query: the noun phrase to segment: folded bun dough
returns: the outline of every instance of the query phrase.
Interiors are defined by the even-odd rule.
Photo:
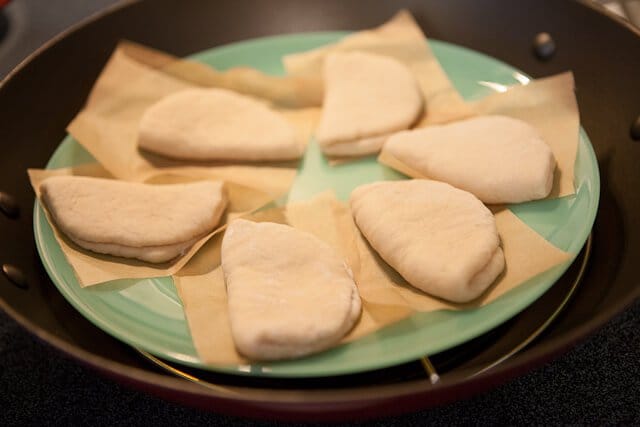
[[[219,222],[227,203],[227,199],[221,182],[205,181],[184,184],[164,185],[152,185],[97,178],[72,176],[50,177],[42,182],[39,188],[42,200],[60,230],[74,242],[83,248],[96,252],[157,263],[168,261],[184,253],[198,240],[213,230]]]
[[[407,180],[390,182],[379,182],[358,187],[351,194],[350,202],[353,215],[359,229],[375,251],[413,286],[432,295],[455,302],[467,302],[480,296],[504,269],[504,255],[499,245],[500,241],[493,214],[472,194],[455,188],[448,184],[429,180]]]
[[[324,78],[325,92],[322,115],[316,134],[317,139],[324,152],[331,155],[352,156],[375,153],[379,151],[385,139],[392,133],[409,128],[417,119],[423,109],[423,99],[415,78],[404,64],[390,57],[361,52],[332,53],[325,59],[324,70]]]
[[[299,158],[303,154],[304,146],[298,141],[296,133],[291,124],[281,115],[256,100],[227,90],[226,89],[187,89],[165,97],[146,110],[139,124],[138,145],[148,151],[172,158],[190,160],[233,160],[256,161],[287,160]]]
[[[398,133],[388,139],[383,148],[383,155],[390,155],[423,177],[446,182],[456,187],[470,192],[486,203],[515,203],[545,198],[552,189],[556,161],[550,148],[541,138],[535,128],[520,120],[503,116],[483,116],[445,125]]]
[[[221,257],[223,270],[227,288],[230,322],[233,339],[239,352],[252,360],[275,360],[299,357],[326,349],[336,344],[353,326],[359,317],[361,308],[361,301],[350,269],[331,247],[311,234],[285,225],[265,222],[259,223],[238,219],[229,224],[223,239]]]

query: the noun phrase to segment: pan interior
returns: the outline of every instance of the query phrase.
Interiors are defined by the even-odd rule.
[[[556,267],[536,277],[484,307],[463,312],[443,311],[419,314],[357,341],[314,356],[292,361],[241,366],[212,366],[203,364],[198,357],[191,340],[180,302],[170,278],[119,281],[84,289],[80,288],[56,241],[38,203],[34,208],[34,228],[37,246],[44,265],[59,290],[86,318],[120,340],[168,360],[205,369],[242,375],[277,377],[313,377],[354,373],[391,366],[443,351],[481,335],[520,312],[547,291],[569,266],[570,262]],[[520,218],[556,246],[577,255],[587,238],[595,217],[599,194],[599,177],[595,155],[585,132],[581,130],[575,173],[576,195],[554,200],[525,203],[512,208]],[[431,41],[432,49],[456,87],[466,99],[477,99],[507,85],[526,83],[530,79],[527,75],[497,60],[467,49],[443,42]],[[250,66],[271,74],[282,74],[281,55],[306,50],[339,40],[345,33],[332,32],[281,36],[252,40],[212,49],[193,57],[221,69],[237,66]],[[331,187],[345,200],[351,190],[362,183],[385,179],[400,179],[399,175],[380,165],[372,158],[337,167],[330,167],[315,144],[311,142],[289,199],[300,200]],[[48,163],[47,168],[65,167],[92,161],[91,156],[69,136],[60,145]]]

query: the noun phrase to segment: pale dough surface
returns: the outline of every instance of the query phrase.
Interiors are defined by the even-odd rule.
[[[389,138],[383,146],[383,154],[389,154],[425,178],[446,182],[456,187],[470,192],[486,203],[516,203],[544,198],[552,190],[556,161],[552,151],[531,125],[518,119],[497,115],[478,117],[444,125],[397,133]]]
[[[266,222],[259,223],[238,219],[230,224],[223,239],[221,253],[222,265],[227,289],[229,317],[233,339],[239,352],[252,360],[274,360],[300,357],[332,347],[351,329],[360,316],[361,302],[351,271],[342,258],[330,246],[311,234],[286,225]]]
[[[472,194],[455,188],[448,184],[429,180],[406,180],[389,182],[378,182],[357,187],[351,194],[350,204],[356,224],[372,247],[387,263],[397,271],[413,286],[435,296],[455,302],[467,302],[479,296],[496,278],[504,268],[504,258],[493,214]]]
[[[287,160],[299,158],[303,154],[304,144],[299,141],[295,130],[285,118],[265,105],[253,99],[224,89],[210,88],[206,89],[188,89],[177,92],[162,99],[148,108],[139,123],[138,145],[143,149],[172,158],[192,160],[239,160],[254,161]]]
[[[222,182],[204,181],[183,184],[153,185],[79,176],[55,176],[46,179],[40,186],[42,200],[61,231],[82,247],[97,252],[154,262],[167,261],[182,253],[197,240],[213,230],[219,222],[227,203],[227,198]]]
[[[325,59],[324,70],[325,95],[322,114],[316,135],[319,144],[324,148],[332,145],[351,143],[359,140],[382,136],[409,128],[416,120],[422,111],[423,103],[418,84],[408,68],[400,62],[390,57],[363,52],[332,53]],[[379,149],[379,145],[364,144],[352,148],[351,153],[366,152],[371,153]]]

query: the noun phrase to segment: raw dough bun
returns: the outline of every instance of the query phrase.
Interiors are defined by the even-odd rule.
[[[228,200],[221,182],[205,181],[184,184],[162,185],[152,185],[89,177],[69,176],[57,176],[46,179],[39,187],[43,202],[61,231],[79,246],[97,252],[156,263],[168,261],[182,254],[198,240],[213,230],[219,222]]]
[[[298,140],[294,129],[285,118],[265,105],[251,98],[223,89],[187,89],[168,96],[154,104],[146,110],[139,124],[139,136],[138,143],[141,148],[171,158],[191,160],[226,160],[259,161],[286,160],[300,158],[305,148]]]
[[[311,234],[286,225],[265,222],[259,223],[238,219],[229,225],[222,242],[222,266],[227,288],[230,321],[233,338],[239,352],[252,360],[275,360],[299,357],[324,350],[336,344],[353,326],[359,317],[361,309],[361,301],[350,269],[331,247]]]
[[[470,192],[486,203],[516,203],[544,198],[549,194],[552,188],[556,161],[550,148],[541,138],[533,127],[523,121],[503,116],[483,116],[445,125],[398,133],[388,139],[383,148],[383,153],[390,155],[424,177],[446,182],[456,187]]]
[[[352,192],[350,202],[353,215],[359,228],[372,247],[389,265],[395,269],[413,286],[435,296],[455,302],[467,302],[481,295],[504,269],[504,258],[493,214],[472,194],[455,188],[448,184],[429,180],[405,180],[389,182],[378,182],[358,187]]]
[[[423,104],[422,96],[415,78],[404,64],[390,57],[362,52],[334,53],[327,56],[324,66],[325,95],[320,123],[316,133],[318,142],[326,153],[343,145],[339,155],[352,156],[378,152],[383,141],[360,143],[358,141],[381,137],[408,128],[416,121],[422,110]]]

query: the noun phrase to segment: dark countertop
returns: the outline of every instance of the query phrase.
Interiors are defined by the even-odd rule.
[[[608,424],[640,425],[640,300],[634,305],[592,337],[555,361],[482,395],[442,407],[373,422],[374,425],[463,425],[562,424]],[[25,331],[4,313],[0,312],[0,425],[146,425],[154,423],[161,425],[189,425],[204,424],[227,425],[272,425],[268,422],[255,422],[184,408],[123,386],[103,377],[60,354]],[[52,36],[83,18],[111,4],[114,0],[70,0],[51,2],[44,0],[13,0],[0,19],[0,78],[4,76],[27,55]]]
[[[482,395],[441,407],[372,422],[372,425],[505,425],[538,424],[640,425],[640,301],[594,336],[555,361]],[[102,377],[35,339],[4,314],[0,314],[0,425],[150,425],[247,425],[249,421],[184,408],[120,385]],[[269,422],[251,422],[256,425],[275,425]]]

